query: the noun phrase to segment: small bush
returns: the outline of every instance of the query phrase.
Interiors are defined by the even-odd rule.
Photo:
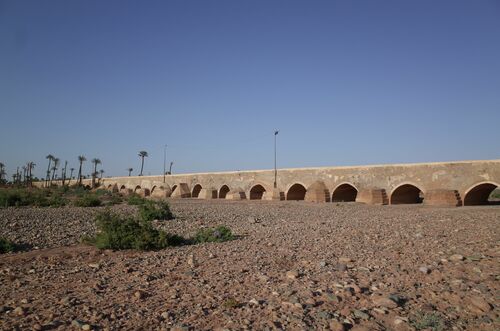
[[[410,319],[410,325],[414,327],[416,330],[420,330],[429,329],[433,331],[438,331],[445,330],[446,325],[442,318],[439,314],[434,312],[431,313],[417,312],[414,317]]]
[[[120,195],[116,194],[112,194],[107,203],[110,205],[112,205],[121,204],[123,201],[122,197]]]
[[[4,238],[1,238],[0,236],[0,252],[1,254],[14,251],[15,249],[15,245],[11,242]]]
[[[223,303],[223,307],[229,309],[233,308],[237,308],[240,304],[238,301],[232,298],[229,299],[228,299]]]
[[[183,238],[179,236],[169,234],[163,231],[155,229],[149,222],[139,221],[133,218],[124,218],[110,212],[106,211],[97,215],[96,221],[99,232],[94,238],[85,240],[89,243],[101,249],[107,249],[122,250],[126,249],[149,250],[156,250],[171,246],[179,245],[185,242]]]
[[[51,207],[55,207],[56,208],[65,206],[68,202],[69,201],[60,195],[55,195],[46,199],[45,203],[43,206]]]
[[[146,199],[145,199],[134,193],[135,194],[130,195],[127,200],[127,204],[130,205],[141,205],[145,203],[146,201]]]
[[[139,206],[139,214],[140,218],[144,221],[161,220],[170,220],[174,218],[172,213],[170,210],[168,203],[161,201],[146,201]]]
[[[95,207],[103,205],[101,199],[97,196],[93,194],[87,193],[89,194],[85,194],[78,198],[73,202],[74,205],[78,207]]]
[[[194,238],[194,243],[217,242],[222,242],[231,240],[235,239],[230,229],[224,226],[219,226],[215,228],[200,229],[196,234]]]

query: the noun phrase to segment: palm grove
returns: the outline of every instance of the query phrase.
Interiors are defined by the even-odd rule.
[[[33,182],[44,181],[44,186],[49,187],[56,181],[63,185],[69,185],[76,179],[76,185],[82,186],[82,180],[90,177],[83,174],[83,168],[87,158],[83,155],[77,156],[78,166],[77,177],[75,179],[74,174],[76,169],[72,167],[68,169],[68,160],[62,164],[60,159],[49,153],[45,158],[47,161],[47,166],[44,180],[33,176],[33,171],[36,165],[32,160],[20,167],[17,167],[15,173],[12,174],[12,179],[10,182],[7,177],[6,167],[4,163],[0,162],[0,184],[4,185],[6,184],[32,186]],[[92,169],[90,176],[92,180],[91,187],[94,188],[98,186],[105,172],[103,168],[98,170],[98,165],[102,165],[102,161],[98,158],[91,159]],[[145,158],[149,156],[147,151],[139,151],[138,154],[141,162],[139,176],[143,176]],[[128,176],[132,176],[133,167],[127,168]]]

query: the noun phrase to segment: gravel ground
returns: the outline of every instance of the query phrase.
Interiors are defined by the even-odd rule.
[[[158,226],[177,234],[192,235],[198,228],[223,224],[229,226],[239,238],[231,242],[175,247],[156,252],[104,251],[77,244],[80,237],[95,232],[92,217],[98,209],[84,208],[39,209],[31,208],[0,210],[0,236],[42,249],[0,256],[0,329],[5,330],[66,330],[70,329],[121,330],[323,330],[419,330],[434,325],[437,330],[500,330],[499,308],[500,207],[430,208],[422,206],[368,206],[354,203],[336,204],[314,204],[302,202],[260,202],[202,201],[186,199],[170,201],[177,219],[166,222],[158,222]],[[134,213],[135,207],[115,206],[117,212]]]

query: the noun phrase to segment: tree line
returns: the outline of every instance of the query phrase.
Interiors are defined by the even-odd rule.
[[[5,165],[4,163],[0,162],[0,184],[8,184],[32,186],[33,182],[42,180],[45,182],[45,187],[50,187],[54,181],[60,181],[64,187],[64,185],[70,185],[75,170],[73,167],[69,169],[69,176],[67,176],[68,170],[68,161],[64,161],[64,165],[61,169],[61,160],[53,155],[49,153],[45,158],[48,162],[44,180],[33,176],[33,171],[36,165],[33,161],[30,161],[21,167],[17,167],[16,171],[12,176],[12,181],[8,181]],[[98,158],[93,158],[91,162],[93,166],[93,172],[91,173],[92,183],[92,188],[97,187],[105,172],[103,168],[99,170],[96,168],[103,162]],[[82,174],[83,164],[88,160],[84,155],[80,155],[77,157],[79,165],[76,180],[76,184],[80,186],[82,185],[82,180],[87,177]],[[149,156],[147,151],[139,151],[138,155],[141,160],[141,164],[139,176],[143,175],[144,164],[145,158]],[[127,168],[128,176],[132,175],[133,167]],[[60,170],[60,177],[58,174],[58,170]]]

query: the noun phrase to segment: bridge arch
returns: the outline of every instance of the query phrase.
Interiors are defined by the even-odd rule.
[[[484,182],[477,183],[465,191],[463,202],[463,206],[478,205],[487,205],[493,203],[488,199],[493,191],[500,186],[498,183],[488,181]]]
[[[191,197],[192,196],[194,198],[198,198],[201,190],[202,190],[202,188],[201,184],[196,184],[193,188]]]
[[[351,202],[356,201],[356,198],[359,191],[354,185],[348,182],[344,182],[336,186],[333,191],[332,196],[332,202]]]
[[[251,187],[250,191],[249,192],[249,199],[252,200],[262,200],[263,197],[266,191],[267,191],[264,185],[263,185],[259,183]]]
[[[176,184],[174,184],[171,189],[171,193],[172,195],[177,188],[179,186]]]
[[[417,204],[422,203],[424,198],[424,194],[422,190],[416,185],[412,183],[403,183],[398,186],[391,192],[390,197],[390,205],[399,204]]]
[[[219,190],[218,193],[218,198],[221,199],[225,199],[227,194],[230,190],[229,186],[224,184]]]
[[[304,200],[307,191],[306,186],[300,183],[293,183],[288,189],[286,193],[286,200]]]

